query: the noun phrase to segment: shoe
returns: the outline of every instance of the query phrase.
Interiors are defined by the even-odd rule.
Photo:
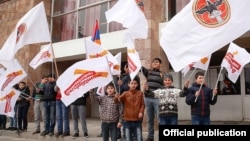
[[[32,133],[33,134],[41,133],[40,132],[40,130],[37,130]]]
[[[49,134],[49,132],[48,131],[44,131],[39,135],[44,136]]]
[[[149,138],[147,138],[146,141],[155,141],[153,139]]]
[[[22,129],[22,132],[27,132],[27,129]]]
[[[88,138],[88,133],[84,133],[84,137]]]
[[[11,131],[13,131],[17,130],[17,127],[12,127]]]
[[[98,134],[97,137],[102,137],[102,133],[100,134]]]
[[[12,130],[13,128],[14,127],[10,127],[6,128],[6,130]]]
[[[79,137],[79,133],[75,133],[72,137]]]
[[[49,135],[52,136],[54,135],[54,132],[49,132]]]
[[[58,137],[63,134],[58,132],[55,134],[55,137]]]
[[[121,135],[117,135],[117,139],[121,139]]]
[[[19,129],[15,132],[18,134],[22,133],[22,130]]]
[[[70,133],[63,133],[61,136],[63,137],[68,136],[70,136]]]

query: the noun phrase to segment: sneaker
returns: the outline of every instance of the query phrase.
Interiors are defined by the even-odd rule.
[[[88,138],[88,133],[84,133],[84,137]]]
[[[12,130],[13,128],[14,127],[10,127],[6,128],[6,130]]]
[[[49,132],[49,135],[52,136],[54,135],[54,132]]]
[[[22,130],[19,130],[19,129],[15,132],[18,134],[22,133]]]
[[[17,127],[12,127],[11,131],[13,131],[17,130]]]
[[[98,134],[97,137],[102,137],[102,133],[100,134]]]
[[[72,137],[79,137],[79,133],[75,133]]]
[[[63,134],[58,132],[55,134],[55,137],[58,137]]]
[[[70,133],[63,133],[61,136],[63,137],[68,136],[70,136]]]
[[[40,132],[40,130],[37,130],[32,133],[33,134],[41,133]]]
[[[153,139],[149,138],[147,138],[146,141],[155,141]]]
[[[49,134],[49,132],[48,131],[44,131],[39,135],[44,136]]]

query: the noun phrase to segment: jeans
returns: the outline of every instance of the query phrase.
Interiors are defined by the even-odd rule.
[[[108,122],[102,122],[102,131],[103,141],[109,141],[109,133],[111,133],[111,141],[117,141],[117,123],[115,122],[106,123]]]
[[[203,116],[193,115],[191,117],[192,121],[192,125],[210,125],[210,117],[209,116],[201,117]]]
[[[159,123],[160,121],[159,125],[177,125],[178,123],[178,117],[176,116],[170,116],[168,117],[159,117]]]
[[[10,126],[8,127],[17,127],[17,118],[16,113],[17,115],[16,111],[17,113],[17,105],[15,105],[14,108],[14,112],[15,112],[13,117],[10,117]]]
[[[69,122],[69,111],[68,107],[66,107],[64,103],[60,100],[56,100],[56,117],[57,127],[58,133],[70,133]]]
[[[36,129],[36,131],[40,131],[40,123],[41,119],[40,121],[41,113],[42,115],[43,121],[44,119],[43,115],[45,115],[45,112],[44,101],[36,100],[34,102],[34,118]]]
[[[54,132],[55,122],[55,115],[56,105],[55,103],[57,102],[53,101],[44,101],[45,111],[44,120],[45,118],[45,131],[48,132]]]
[[[27,130],[28,123],[27,118],[28,111],[29,107],[29,105],[25,105],[27,104],[23,105],[18,105],[18,129],[21,130]]]
[[[146,112],[148,120],[148,138],[153,139],[154,139],[154,120],[155,118],[158,119],[159,109],[159,99],[151,98],[149,98],[145,97],[144,100],[145,102]]]
[[[87,129],[86,118],[86,107],[83,105],[71,105],[71,111],[73,123],[74,131],[74,133],[79,133],[78,122],[78,115],[80,119],[80,121],[82,128],[83,133],[88,133]]]
[[[123,124],[124,130],[125,128],[125,133],[126,141],[133,141],[132,134],[135,136],[135,140],[138,141],[142,141],[142,121],[124,121]]]

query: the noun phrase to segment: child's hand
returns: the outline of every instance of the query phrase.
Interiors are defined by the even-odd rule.
[[[122,123],[120,122],[117,123],[117,128],[121,128],[122,127]]]
[[[117,82],[119,86],[122,85],[122,80],[118,80]]]
[[[213,94],[214,96],[217,95],[217,89],[213,89]]]
[[[139,113],[138,118],[143,118],[143,117],[142,113]]]
[[[196,91],[195,96],[196,97],[198,97],[200,95],[200,91]]]
[[[186,88],[188,88],[190,81],[188,80],[186,80],[184,86]]]

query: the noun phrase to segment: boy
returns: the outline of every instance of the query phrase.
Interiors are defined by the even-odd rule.
[[[144,98],[143,93],[139,90],[136,89],[139,84],[139,77],[137,76],[133,79],[135,80],[130,80],[128,85],[130,89],[127,91],[123,92],[123,94],[122,95],[116,94],[114,99],[115,103],[122,102],[124,106],[123,109],[123,128],[125,129],[125,133],[126,141],[132,141],[132,134],[135,135],[136,140],[138,141],[142,141],[142,121],[145,107],[144,102]],[[121,125],[122,124],[118,125],[121,126]]]
[[[167,73],[163,75],[163,80],[164,86],[161,88],[154,91],[154,96],[157,98],[159,98],[159,125],[177,125],[178,123],[178,111],[177,98],[180,97],[184,97],[187,92],[188,88],[188,85],[189,81],[186,81],[186,84],[184,85],[184,89],[183,91],[172,86],[173,80],[173,78],[171,74]],[[147,85],[146,87],[146,91],[148,89]]]
[[[95,96],[94,93],[91,93],[91,97],[98,101],[98,104],[99,102],[101,108],[100,111],[100,118],[102,122],[101,126],[102,128],[102,133],[103,141],[108,141],[109,139],[109,133],[111,133],[111,141],[117,141],[117,130],[118,122],[121,122],[120,115],[120,105],[116,103],[114,103],[114,98],[116,91],[113,83],[109,83],[106,87],[106,95],[102,96]]]
[[[160,70],[161,64],[162,62],[160,58],[154,58],[151,65],[152,67],[152,69],[147,69],[143,67],[142,68],[143,75],[146,77],[146,85],[148,85],[148,89],[146,90],[144,90],[145,100],[146,112],[148,119],[148,136],[146,141],[153,141],[154,139],[154,121],[155,117],[158,121],[159,107],[159,99],[154,97],[154,95],[153,91],[163,86],[162,76],[162,72]]]
[[[212,89],[207,87],[204,83],[205,82],[204,77],[204,73],[199,71],[195,75],[195,81],[189,89],[186,97],[186,103],[189,105],[191,105],[191,113],[192,125],[210,125],[210,104],[212,105],[216,104],[217,100],[217,89]]]

